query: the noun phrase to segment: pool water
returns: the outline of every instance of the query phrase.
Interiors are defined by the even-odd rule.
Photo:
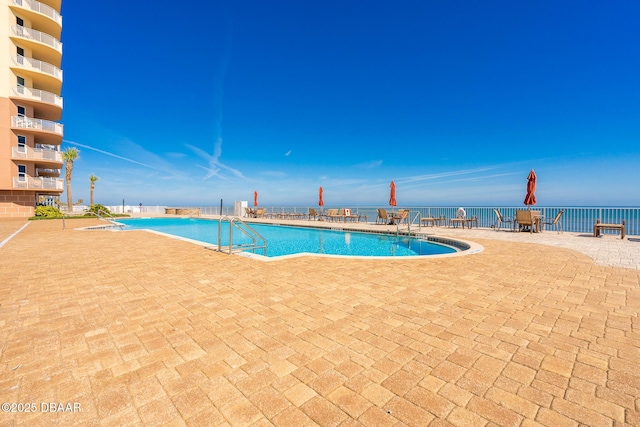
[[[250,223],[251,227],[267,240],[267,257],[273,257],[303,253],[340,255],[345,256],[369,256],[400,257],[433,255],[454,253],[458,251],[451,247],[409,237],[372,233],[343,231],[303,227]],[[216,245],[218,241],[218,221],[187,218],[143,218],[139,219],[118,219],[118,222],[126,225],[125,230],[147,229]],[[229,238],[229,223],[223,220],[222,225],[221,242],[222,246],[228,246]],[[234,245],[240,243],[251,243],[250,239],[234,229]],[[264,250],[258,249],[254,252],[264,256]]]

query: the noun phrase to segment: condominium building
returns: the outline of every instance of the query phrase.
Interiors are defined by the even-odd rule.
[[[62,116],[63,104],[61,94],[63,76],[61,68],[62,46],[60,39],[62,29],[61,0],[0,0],[0,217],[28,217],[33,215],[35,206],[39,204],[48,204],[58,199],[64,189],[64,180],[60,177],[63,163],[60,147],[63,136],[63,126],[59,122]]]

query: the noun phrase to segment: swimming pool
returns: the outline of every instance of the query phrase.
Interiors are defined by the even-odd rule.
[[[286,225],[252,223],[249,225],[267,240],[267,257],[276,257],[304,253],[349,256],[384,257],[404,257],[449,254],[459,252],[454,247],[408,236],[348,231],[342,231],[319,228],[284,226]],[[186,218],[141,218],[139,219],[118,219],[118,223],[126,224],[125,230],[146,229],[207,243],[217,246],[218,240],[218,220]],[[229,241],[229,224],[224,220],[222,224],[221,242],[222,246],[227,246]],[[240,233],[234,232],[234,243],[251,243],[250,239]],[[264,255],[263,249],[257,249],[256,254]]]

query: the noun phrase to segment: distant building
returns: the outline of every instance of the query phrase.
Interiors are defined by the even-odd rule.
[[[62,29],[61,0],[0,0],[0,217],[32,217],[36,205],[56,203],[64,189],[64,179],[60,177],[63,164],[60,148],[63,136],[63,125],[58,122],[61,118],[63,109],[61,94],[63,76],[61,68],[62,46],[60,39]]]

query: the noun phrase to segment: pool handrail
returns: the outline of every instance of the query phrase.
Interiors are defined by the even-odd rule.
[[[251,250],[254,254],[256,249],[264,249],[264,256],[267,256],[267,244],[266,239],[239,217],[220,216],[218,222],[218,251],[222,253],[221,236],[221,231],[222,221],[225,220],[229,221],[229,237],[228,254],[232,254],[234,249],[233,240],[233,230],[234,226],[240,231],[252,240],[252,244],[246,245],[239,245],[235,246],[235,250]],[[258,244],[258,240],[262,240],[262,245]]]

